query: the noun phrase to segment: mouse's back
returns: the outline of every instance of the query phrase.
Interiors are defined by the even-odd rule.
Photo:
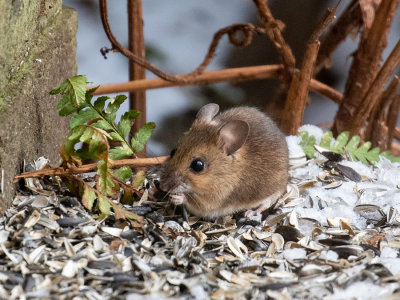
[[[255,108],[249,107],[237,107],[225,111],[215,118],[217,120],[223,123],[232,120],[241,120],[247,122],[249,126],[249,133],[245,143],[240,150],[240,154],[246,164],[242,167],[241,182],[247,182],[252,181],[251,184],[238,185],[236,189],[232,191],[232,195],[235,194],[238,201],[249,201],[250,198],[257,199],[261,195],[271,195],[277,191],[284,192],[288,181],[288,150],[285,137],[272,119],[262,112]]]

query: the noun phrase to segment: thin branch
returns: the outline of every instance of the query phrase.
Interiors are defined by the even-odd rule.
[[[398,140],[400,140],[400,129],[399,127],[395,127],[393,131],[393,137]],[[400,101],[400,99],[395,100],[398,101]]]
[[[142,4],[142,0],[127,0],[128,22],[129,50],[138,57],[145,59],[145,47],[143,27]],[[129,94],[129,109],[134,109],[141,112],[139,116],[135,120],[131,128],[129,135],[130,140],[136,132],[146,123],[146,95],[145,91],[136,91]],[[132,60],[129,60],[129,80],[138,80],[145,79],[146,75],[146,69],[136,63]],[[139,156],[146,156],[146,145],[143,150],[139,153]]]
[[[340,104],[342,100],[343,96],[343,94],[329,86],[315,79],[311,79],[309,89],[312,91],[319,93],[319,94],[324,96],[331,100],[337,104]]]
[[[387,149],[389,140],[389,135],[388,128],[385,121],[387,107],[392,101],[397,94],[397,90],[399,83],[399,79],[396,75],[384,92],[382,92],[377,102],[377,106],[373,108],[369,116],[368,123],[364,137],[364,140],[372,141],[372,147],[379,147],[382,151]]]
[[[372,83],[366,95],[362,100],[363,105],[360,105],[357,110],[352,121],[347,120],[350,128],[350,132],[352,135],[359,134],[360,131],[373,108],[376,104],[379,99],[380,93],[384,85],[388,80],[395,70],[400,61],[400,39],[379,72],[375,79]]]
[[[359,30],[363,23],[359,0],[352,0],[338,19],[328,30],[328,32],[322,36],[321,40],[321,44],[314,72],[314,75],[319,73],[323,67],[329,67],[331,63],[331,57],[336,48],[347,38],[347,36]]]
[[[150,71],[157,76],[167,81],[176,82],[184,82],[197,75],[202,73],[212,60],[215,55],[216,50],[220,40],[226,33],[229,37],[229,41],[237,47],[243,47],[247,46],[251,43],[254,33],[266,34],[265,29],[249,24],[235,24],[221,29],[215,33],[206,55],[201,64],[193,71],[187,74],[175,75],[168,74],[162,71],[146,60],[136,55],[121,45],[113,34],[108,20],[107,1],[105,0],[99,0],[100,13],[103,26],[105,32],[112,45],[112,51],[118,51],[139,65]],[[107,50],[103,50],[104,54],[108,51]],[[241,39],[237,37],[241,35]]]
[[[73,167],[67,168],[60,167],[45,169],[34,171],[25,172],[15,177],[14,182],[21,178],[34,178],[46,176],[64,176],[84,173],[98,170],[97,169],[97,163],[93,163],[91,164],[87,164],[80,167]],[[125,159],[113,161],[111,163],[111,168],[118,168],[123,166],[134,167],[145,167],[145,166],[161,164],[169,157],[167,156],[161,156],[159,157],[149,158],[145,158]]]
[[[211,84],[223,81],[240,82],[250,80],[256,80],[270,78],[278,78],[283,69],[283,65],[264,65],[262,66],[257,66],[225,69],[216,71],[205,72],[185,82],[171,82],[158,78],[132,81],[121,83],[100,85],[98,89],[92,94],[97,95],[135,91],[170,87],[192,85]],[[340,103],[342,98],[342,94],[329,86],[321,82],[311,78],[310,86],[310,90],[318,93],[330,99],[336,103]],[[93,87],[88,87],[89,89]]]
[[[300,71],[295,72],[289,89],[281,122],[281,128],[284,133],[288,135],[296,135],[297,131],[301,124],[308,96],[308,89],[313,72],[315,63],[317,56],[320,43],[318,40],[311,43],[308,43],[307,46]]]
[[[313,32],[309,40],[309,43],[312,43],[316,41],[319,41],[321,35],[325,30],[330,23],[332,22],[335,17],[335,15],[337,8],[340,3],[340,0],[334,8],[328,8],[325,13],[317,27]]]
[[[391,149],[393,138],[400,140],[400,129],[396,126],[400,110],[400,96],[398,93],[394,99],[393,99],[391,104],[388,110],[387,121],[386,119],[386,124],[388,128],[389,137],[388,138],[388,149]],[[396,135],[397,132],[397,137]]]
[[[400,144],[396,143],[393,142],[391,145],[390,151],[392,155],[399,156],[400,156]]]
[[[99,5],[101,18],[104,30],[106,34],[112,45],[112,51],[118,51],[139,65],[145,68],[161,78],[171,81],[177,81],[176,77],[165,73],[150,63],[146,60],[136,55],[130,51],[120,44],[112,32],[109,24],[108,19],[107,0],[99,0]]]
[[[320,36],[323,31],[333,19],[336,8],[329,9],[318,26],[311,36],[307,44],[300,71],[294,73],[292,81],[289,89],[281,122],[281,128],[283,132],[289,135],[296,135],[301,124],[309,92],[309,86],[314,70],[320,44],[319,39]]]
[[[274,18],[269,8],[266,0],[253,0],[257,8],[259,18],[265,29],[268,36],[275,45],[276,49],[280,56],[282,62],[284,66],[284,78],[287,84],[291,83],[292,74],[294,70],[296,61],[292,51],[290,47],[286,42],[282,34],[282,30],[284,29],[284,23],[281,21]]]

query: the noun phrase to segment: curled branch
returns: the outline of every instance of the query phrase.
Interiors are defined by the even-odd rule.
[[[106,34],[112,45],[111,51],[118,51],[133,61],[137,64],[150,71],[157,76],[167,81],[174,82],[184,82],[202,73],[211,62],[215,54],[219,42],[223,35],[227,34],[231,43],[238,47],[243,47],[247,46],[251,43],[254,33],[259,33],[266,34],[265,28],[258,27],[251,24],[235,24],[221,29],[215,33],[206,55],[201,64],[193,71],[189,73],[180,75],[172,75],[164,72],[146,60],[138,56],[120,44],[112,32],[108,19],[107,0],[99,0],[99,4],[102,23]],[[111,49],[107,48],[102,48],[101,52],[104,56]]]
[[[257,8],[259,18],[264,27],[265,27],[266,33],[270,39],[274,44],[284,66],[284,78],[288,85],[290,84],[292,77],[292,73],[295,67],[296,60],[292,51],[290,47],[285,40],[283,36],[282,32],[285,26],[283,22],[274,18],[269,8],[266,0],[253,0]]]

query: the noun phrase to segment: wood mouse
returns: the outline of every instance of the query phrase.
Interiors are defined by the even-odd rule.
[[[191,213],[199,216],[212,218],[229,214],[244,210],[257,214],[269,207],[285,192],[288,181],[288,150],[285,137],[274,122],[265,114],[255,108],[243,107],[231,108],[219,114],[219,105],[211,103],[202,107],[198,112],[195,120],[190,129],[182,138],[176,150],[172,151],[170,156],[160,168],[160,188],[168,193],[172,202],[177,205],[184,204]],[[249,210],[258,207],[256,211]]]

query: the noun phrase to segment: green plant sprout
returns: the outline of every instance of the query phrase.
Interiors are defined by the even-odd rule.
[[[366,164],[376,164],[379,160],[379,156],[382,156],[388,159],[392,162],[400,162],[400,157],[391,155],[389,151],[380,152],[380,148],[378,147],[371,149],[371,142],[366,142],[359,146],[361,140],[359,136],[354,136],[349,140],[350,133],[347,131],[340,133],[334,143],[331,146],[333,135],[331,131],[327,131],[322,136],[319,146],[336,153],[341,154],[346,150],[351,155],[354,160],[360,161]],[[315,150],[314,146],[316,143],[316,139],[314,136],[310,136],[307,131],[303,131],[298,134],[302,139],[300,145],[308,158],[315,158]]]
[[[92,210],[96,199],[98,209],[104,217],[109,216],[111,206],[117,218],[134,219],[140,219],[137,215],[122,208],[110,199],[119,192],[121,186],[129,193],[127,185],[123,183],[133,175],[130,167],[125,166],[115,170],[111,170],[111,161],[131,157],[136,157],[135,153],[142,151],[155,128],[155,122],[148,122],[133,135],[129,142],[128,138],[133,122],[141,114],[135,110],[130,110],[124,113],[117,125],[115,121],[117,112],[123,102],[128,98],[124,95],[119,95],[114,98],[102,96],[93,101],[93,93],[97,88],[86,90],[87,80],[85,75],[79,75],[67,79],[51,91],[52,96],[61,93],[62,97],[57,106],[60,116],[67,116],[72,115],[70,122],[70,130],[61,147],[60,153],[65,166],[81,165],[84,159],[97,159],[97,175],[95,188],[79,178],[73,177],[79,184],[79,193],[82,198],[82,203],[88,210]],[[87,146],[76,149],[76,143],[83,143]],[[70,180],[66,180],[66,185],[70,187]],[[141,172],[140,177],[144,177]]]

